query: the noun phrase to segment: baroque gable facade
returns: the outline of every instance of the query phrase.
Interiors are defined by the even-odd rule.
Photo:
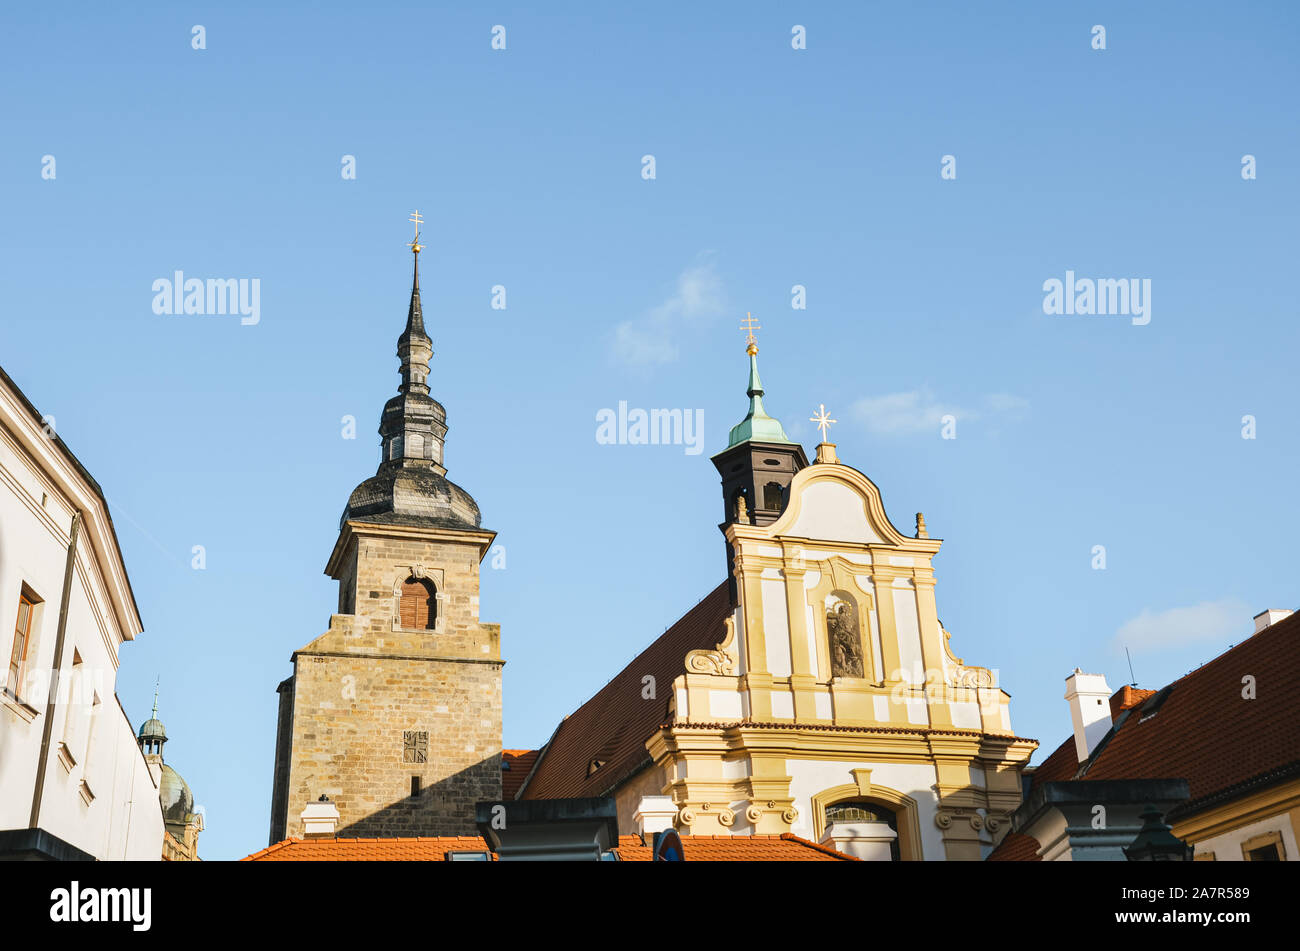
[[[906,536],[887,517],[879,489],[866,475],[838,460],[833,443],[821,443],[812,465],[764,408],[754,345],[750,340],[749,413],[714,460],[722,479],[729,578],[555,731],[519,795],[523,798],[610,794],[618,801],[620,830],[630,834],[659,821],[690,835],[798,835],[864,858],[906,860],[981,860],[1006,834],[1008,818],[1021,801],[1021,773],[1037,744],[1012,733],[1008,697],[991,671],[956,657],[937,615],[933,561],[943,542],[929,537],[919,513],[915,534]],[[648,676],[672,684],[659,701],[628,698]]]

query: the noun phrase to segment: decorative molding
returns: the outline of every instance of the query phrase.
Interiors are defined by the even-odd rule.
[[[864,778],[869,782],[870,769],[854,769],[852,773],[856,782],[826,789],[811,797],[814,840],[820,842],[826,831],[826,812],[828,807],[842,802],[861,800],[878,803],[886,807],[896,815],[898,827],[900,856],[901,861],[919,861],[923,859],[922,841],[917,801],[901,791],[873,783],[869,785],[870,793],[864,794],[862,790]]]
[[[1283,837],[1280,830],[1271,830],[1251,837],[1240,843],[1240,847],[1243,860],[1252,861],[1250,853],[1255,850],[1272,845],[1276,847],[1278,858],[1282,861],[1288,861]]]
[[[393,613],[390,631],[398,633],[433,635],[446,633],[446,613],[444,609],[444,570],[440,568],[430,568],[418,563],[407,566],[397,565],[398,574],[392,587],[393,605]],[[401,594],[404,583],[410,576],[420,580],[428,580],[433,583],[438,610],[433,628],[409,629],[400,626],[401,614]]]
[[[27,723],[31,723],[41,712],[26,703],[9,692],[7,688],[0,688],[0,703],[20,719]]]
[[[958,665],[948,669],[946,673],[946,679],[949,686],[961,688],[991,688],[996,686],[996,680],[991,670],[982,667]]]
[[[702,649],[690,651],[686,657],[686,669],[691,672],[724,676],[733,674],[737,667],[737,662],[734,655],[735,625],[735,614],[727,616],[724,623],[725,631],[724,639],[716,645],[715,649]]]
[[[966,821],[974,832],[978,832],[985,827],[985,818],[977,812],[962,808],[954,809],[940,809],[935,812],[935,823],[938,828],[946,831],[952,828],[954,822]],[[990,831],[996,826],[996,820],[989,819]]]
[[[871,796],[871,776],[872,770],[868,768],[856,768],[849,771],[853,776],[860,795],[865,796]]]

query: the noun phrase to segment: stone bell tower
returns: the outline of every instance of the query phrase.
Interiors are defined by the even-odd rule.
[[[419,230],[412,244],[415,272],[406,326],[397,343],[401,383],[380,416],[381,458],[378,471],[352,491],[340,520],[339,535],[325,569],[339,584],[338,609],[325,633],[293,653],[294,674],[281,684],[270,841],[303,834],[302,811],[325,795],[337,807],[339,836],[420,836],[474,834],[475,802],[501,797],[502,706],[499,625],[479,622],[479,567],[496,534],[481,527],[479,509],[470,494],[445,478],[444,441],[447,431],[445,409],[430,396],[428,380],[432,343],[424,327],[418,279]]]

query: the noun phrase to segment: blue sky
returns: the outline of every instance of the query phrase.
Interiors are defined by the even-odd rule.
[[[468,5],[241,4],[9,9],[0,48],[0,288],[0,361],[106,488],[147,631],[124,651],[117,692],[134,720],[145,719],[158,675],[172,762],[206,808],[205,858],[236,858],[266,845],[277,683],[290,673],[289,654],[325,630],[337,593],[323,570],[348,493],[378,465],[378,414],[399,381],[394,348],[410,294],[409,211],[425,214],[422,302],[435,349],[430,386],[449,413],[448,476],[473,494],[507,554],[505,570],[483,570],[482,618],[503,625],[506,746],[531,747],[724,576],[717,476],[708,459],[746,410],[742,315],[757,315],[767,407],[812,454],[812,410],[826,403],[841,458],[873,478],[901,529],[921,510],[944,547],[936,560],[939,612],[959,657],[1000,670],[1017,732],[1053,748],[1070,728],[1063,679],[1077,665],[1127,683],[1126,642],[1142,686],[1160,686],[1247,636],[1254,611],[1295,605],[1297,394],[1288,364],[1296,350],[1298,12],[1293,5],[1095,4],[664,4],[595,11],[577,2],[476,11]],[[260,279],[261,320],[153,314],[151,283],[180,269],[188,276]],[[1151,280],[1151,321],[1043,314],[1044,281],[1078,276]],[[597,444],[596,413],[627,405],[703,410],[705,449]],[[957,417],[957,439],[940,438],[941,415]],[[807,287],[807,310],[790,308],[792,285]],[[791,49],[792,25],[807,27],[807,50]],[[490,49],[493,25],[506,26],[507,49]],[[1092,25],[1106,26],[1107,49],[1091,49]],[[942,156],[955,155],[957,179],[940,179]],[[191,49],[192,25],[206,27],[206,50]],[[358,439],[340,438],[346,414],[357,417]],[[207,569],[191,569],[192,546],[206,547]],[[1257,179],[1242,180],[1244,154],[1256,156]],[[356,156],[356,180],[340,176],[343,155]],[[489,307],[496,284],[507,288],[506,310]],[[1092,546],[1106,546],[1106,570],[1092,569]],[[655,155],[656,179],[641,178],[644,154]],[[1257,439],[1241,438],[1246,414],[1256,417]],[[42,156],[55,156],[55,179],[42,179]]]

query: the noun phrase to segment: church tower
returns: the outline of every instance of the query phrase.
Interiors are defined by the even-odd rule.
[[[748,331],[746,351],[749,357],[749,374],[747,392],[751,404],[746,417],[730,430],[727,448],[711,457],[722,478],[724,502],[724,524],[738,522],[765,526],[776,520],[785,508],[790,483],[796,473],[808,464],[803,447],[788,438],[780,422],[767,414],[763,402],[764,392],[757,366],[758,346],[753,330],[760,329],[753,321],[752,315],[748,315],[743,329]]]
[[[419,289],[419,214],[415,214],[414,277],[406,324],[397,342],[401,382],[380,416],[381,460],[376,474],[353,489],[340,520],[339,535],[324,571],[338,583],[338,609],[325,633],[292,655],[294,674],[281,684],[270,842],[304,833],[303,810],[325,797],[339,811],[335,830],[339,836],[422,836],[474,834],[475,802],[501,797],[502,694],[499,625],[479,622],[479,567],[496,534],[481,527],[479,508],[468,492],[445,478],[446,413],[427,385],[433,344],[425,329]]]
[[[939,621],[933,561],[943,542],[930,536],[919,513],[913,535],[906,535],[887,517],[880,490],[866,475],[840,460],[825,431],[833,422],[822,407],[813,419],[824,432],[812,463],[764,408],[751,319],[747,342],[750,412],[731,432],[728,446],[713,458],[723,482],[730,605],[702,602],[688,628],[708,632],[700,611],[716,619],[715,642],[687,651],[672,682],[666,719],[645,744],[654,764],[618,792],[621,813],[632,817],[643,797],[670,816],[677,831],[694,835],[762,835],[792,833],[862,857],[883,860],[982,859],[997,845],[1021,799],[1020,775],[1036,744],[1011,732],[1008,696],[993,670],[969,664],[954,654],[949,633]]]
[[[165,861],[197,861],[197,840],[204,827],[202,810],[196,810],[192,791],[178,772],[164,761],[163,748],[168,739],[164,725],[158,717],[158,692],[156,687],[151,717],[142,724],[137,734],[137,741],[153,781],[158,790],[165,831],[161,858]]]
[[[789,486],[796,473],[808,465],[803,447],[788,438],[780,422],[767,414],[763,402],[764,391],[757,367],[758,346],[753,330],[760,329],[748,313],[742,329],[747,331],[746,350],[749,360],[748,396],[750,400],[749,411],[744,419],[730,430],[727,447],[711,458],[721,477],[724,505],[724,517],[720,527],[725,532],[728,524],[767,525],[779,518],[789,498]],[[738,601],[734,570],[734,548],[727,542],[727,569],[732,605]]]

